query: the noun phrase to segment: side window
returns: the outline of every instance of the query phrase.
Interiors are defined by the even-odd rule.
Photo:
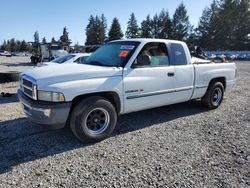
[[[80,58],[78,58],[73,62],[77,63],[80,63]]]
[[[147,43],[143,48],[139,54],[140,55],[147,55],[151,58],[151,62],[149,66],[153,66],[151,67],[158,66],[168,66],[169,64],[169,59],[166,44],[164,43],[154,43],[150,42],[152,43]],[[138,62],[135,62],[135,66],[136,64]]]
[[[181,44],[172,43],[170,46],[171,50],[171,65],[186,65],[187,63],[186,55],[183,47]]]

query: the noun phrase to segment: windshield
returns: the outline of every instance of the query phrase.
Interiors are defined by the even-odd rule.
[[[104,45],[98,49],[88,58],[86,60],[85,64],[103,66],[118,67],[125,66],[125,65],[136,49],[138,47],[139,43],[140,42],[130,41],[122,41],[120,42],[111,42],[107,44]]]
[[[61,64],[75,57],[75,55],[66,55],[59,57],[53,60],[52,62],[55,63]]]

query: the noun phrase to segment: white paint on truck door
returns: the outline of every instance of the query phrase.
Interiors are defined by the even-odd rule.
[[[124,109],[125,113],[142,110],[174,103],[176,102],[175,91],[175,73],[174,66],[169,66],[169,58],[167,50],[165,43],[150,42],[145,45],[142,49],[139,55],[147,55],[151,57],[151,61],[150,65],[143,66],[134,68],[128,68],[124,69]],[[133,62],[136,66],[137,61]]]
[[[176,94],[175,96],[177,100],[177,102],[183,102],[189,100],[192,96],[193,91],[194,87],[194,67],[188,60],[189,56],[186,54],[190,52],[184,48],[187,47],[183,45],[178,43],[172,43],[168,46],[170,47],[170,66],[174,66],[175,78],[175,82]]]

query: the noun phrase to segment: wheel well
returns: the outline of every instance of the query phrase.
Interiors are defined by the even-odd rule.
[[[224,88],[225,91],[226,87],[226,81],[225,77],[216,77],[218,78],[214,78],[210,81],[209,86],[210,87],[213,83],[217,82],[221,82],[223,84]]]
[[[121,108],[121,104],[119,96],[116,92],[100,92],[98,93],[94,93],[81,95],[76,97],[72,100],[71,110],[69,111],[73,111],[72,110],[77,103],[78,105],[78,102],[86,98],[93,96],[97,96],[102,97],[106,99],[111,102],[114,106],[118,114],[120,113]]]

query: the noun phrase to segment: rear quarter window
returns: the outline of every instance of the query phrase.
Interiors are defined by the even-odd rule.
[[[181,65],[185,65],[187,64],[187,60],[185,52],[183,46],[181,44],[173,43],[170,45],[171,57],[170,64],[173,65],[177,65],[175,66]]]

